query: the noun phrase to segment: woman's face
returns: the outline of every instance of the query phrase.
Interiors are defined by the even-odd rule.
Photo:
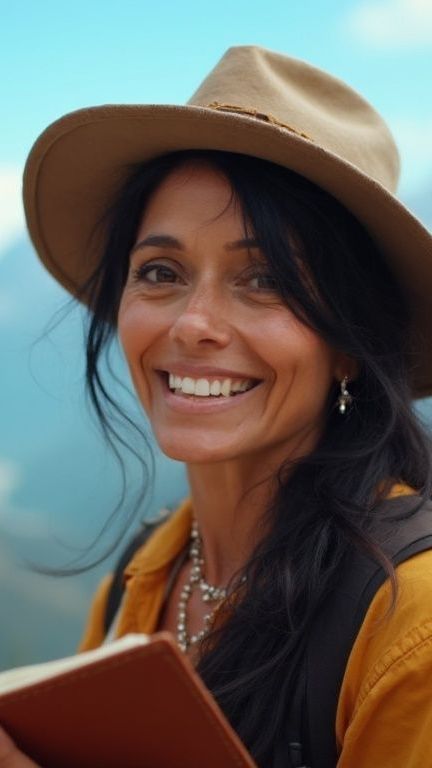
[[[161,184],[145,210],[130,258],[129,276],[123,292],[118,319],[119,333],[138,397],[144,407],[162,451],[172,458],[190,463],[215,462],[251,457],[288,458],[309,452],[320,435],[325,419],[325,405],[330,387],[347,373],[347,360],[301,323],[283,303],[272,285],[264,257],[252,239],[246,239],[240,206],[232,199],[229,183],[218,171],[200,164],[176,170]]]

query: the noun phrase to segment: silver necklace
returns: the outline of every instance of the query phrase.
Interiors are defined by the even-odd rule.
[[[204,626],[199,632],[190,636],[187,627],[187,613],[188,603],[194,590],[199,589],[203,602],[220,604],[227,596],[227,589],[211,585],[204,579],[204,560],[202,554],[202,543],[197,523],[194,519],[192,524],[189,551],[189,557],[192,563],[188,580],[183,587],[180,596],[178,607],[177,632],[177,642],[182,651],[186,652],[190,647],[200,642],[210,631],[218,605],[204,616],[203,621]]]

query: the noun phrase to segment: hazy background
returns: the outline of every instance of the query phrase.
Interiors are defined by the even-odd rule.
[[[81,310],[72,310],[52,333],[44,336],[47,323],[68,298],[39,264],[25,233],[20,197],[22,168],[31,145],[43,128],[64,113],[83,106],[110,103],[183,103],[230,45],[254,43],[302,58],[335,73],[363,93],[386,118],[400,146],[402,159],[400,196],[428,225],[432,227],[432,0],[318,0],[219,1],[145,2],[97,0],[82,2],[0,0],[1,39],[0,124],[0,517],[0,668],[73,652],[78,640],[91,593],[107,564],[85,575],[64,580],[38,576],[25,565],[28,560],[62,566],[95,536],[115,504],[119,487],[118,472],[98,435],[84,400]],[[186,490],[182,466],[158,456],[155,492],[141,515],[155,512],[162,504],[175,502]],[[425,414],[431,413],[430,401],[420,405]]]

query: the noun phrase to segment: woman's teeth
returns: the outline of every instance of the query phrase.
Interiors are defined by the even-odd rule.
[[[220,396],[227,397],[244,392],[253,387],[255,383],[252,379],[233,379],[229,378],[221,380],[209,380],[204,378],[194,379],[190,377],[182,377],[169,373],[168,376],[168,382],[170,390],[180,392],[184,394],[205,397],[213,396],[216,397]]]

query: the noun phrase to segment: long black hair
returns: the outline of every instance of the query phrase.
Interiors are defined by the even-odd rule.
[[[329,394],[325,428],[313,452],[292,464],[288,461],[278,469],[278,489],[264,516],[263,537],[243,571],[247,577],[223,624],[205,642],[198,670],[259,765],[275,765],[275,745],[284,733],[286,713],[307,636],[317,610],[331,590],[351,547],[362,548],[381,563],[395,584],[394,573],[373,535],[374,511],[395,481],[407,484],[416,491],[419,504],[431,496],[432,479],[430,441],[412,406],[410,355],[412,340],[409,311],[404,295],[383,256],[363,226],[330,194],[293,172],[257,158],[226,152],[196,150],[171,153],[131,169],[128,180],[104,220],[109,224],[105,250],[92,277],[83,288],[91,310],[87,341],[87,387],[106,436],[116,438],[105,406],[117,407],[102,377],[101,354],[115,336],[118,308],[128,270],[128,259],[146,203],[167,175],[188,163],[206,163],[225,175],[243,213],[245,228],[253,231],[283,300],[298,317],[331,345],[356,361],[359,373],[349,387],[354,401],[344,417],[336,409],[337,385]]]

